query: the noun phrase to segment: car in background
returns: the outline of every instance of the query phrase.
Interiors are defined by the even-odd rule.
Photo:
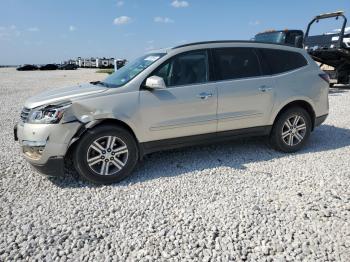
[[[38,70],[38,67],[34,65],[30,65],[28,64],[17,68],[16,70],[19,71],[29,71]]]
[[[124,65],[128,62],[127,61],[126,59],[118,59],[116,60],[116,64],[117,70],[118,70],[124,66],[126,66]]]
[[[75,70],[79,67],[77,65],[73,64],[63,64],[59,66],[58,69],[63,70]]]
[[[47,64],[42,66],[38,69],[43,70],[57,70],[58,68],[58,66],[54,64]]]

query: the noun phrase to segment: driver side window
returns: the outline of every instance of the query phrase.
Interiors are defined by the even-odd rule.
[[[188,85],[200,83],[204,83],[208,81],[208,58],[207,51],[194,51],[178,55],[172,58],[166,63],[159,68],[152,74],[163,78],[165,83],[167,87],[176,86]]]
[[[151,75],[153,75],[163,78],[164,82],[165,82],[166,86],[170,86],[169,85],[170,80],[169,82],[170,71],[169,73],[170,66],[170,62],[167,62],[167,63],[161,66],[160,68],[156,69],[156,71]]]

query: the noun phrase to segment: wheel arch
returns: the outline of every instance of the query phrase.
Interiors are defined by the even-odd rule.
[[[88,127],[88,129],[94,128],[101,125],[113,125],[120,126],[124,128],[130,132],[134,137],[137,142],[139,142],[134,131],[133,130],[130,126],[129,124],[128,124],[124,121],[118,119],[110,118],[106,118],[108,119],[104,119],[96,121],[97,122]]]
[[[316,114],[314,108],[310,102],[303,99],[299,99],[291,101],[290,101],[283,105],[277,112],[273,120],[273,124],[274,124],[280,115],[284,112],[290,108],[295,107],[300,107],[307,111],[309,114],[311,118],[312,125],[312,129],[311,130],[313,131],[315,126]]]
[[[132,128],[128,124],[121,120],[113,118],[105,118],[107,119],[95,120],[82,125],[78,130],[71,140],[66,153],[66,157],[70,157],[72,153],[73,153],[78,142],[83,135],[89,130],[97,127],[103,125],[113,125],[125,128],[134,138],[136,142],[137,146],[139,150],[139,154],[140,160],[143,156],[143,150],[135,133]]]

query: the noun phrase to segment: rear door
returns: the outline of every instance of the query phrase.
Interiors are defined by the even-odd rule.
[[[215,83],[209,83],[209,62],[207,49],[183,53],[175,56],[164,63],[152,74],[163,78],[167,87],[166,89],[150,90],[140,90],[140,112],[143,130],[144,142],[158,140],[188,136],[216,132],[217,89]]]
[[[225,48],[213,50],[213,56],[215,72],[215,77],[218,89],[218,110],[217,114],[218,120],[218,132],[222,131],[263,126],[267,125],[273,105],[274,87],[274,80],[268,76],[263,76],[262,71],[257,54],[253,48],[235,48]]]

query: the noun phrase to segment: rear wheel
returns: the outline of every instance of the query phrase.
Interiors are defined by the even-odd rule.
[[[80,140],[75,151],[74,158],[75,167],[82,178],[96,184],[107,184],[121,181],[129,175],[131,174],[138,161],[138,149],[137,144],[132,134],[123,128],[111,125],[106,125],[104,126],[99,126],[87,132]]]
[[[292,108],[288,109],[279,116],[274,125],[271,132],[270,137],[270,143],[274,149],[281,151],[289,153],[298,151],[304,146],[308,139],[310,135],[312,126],[311,118],[307,111],[301,108],[297,107]]]

